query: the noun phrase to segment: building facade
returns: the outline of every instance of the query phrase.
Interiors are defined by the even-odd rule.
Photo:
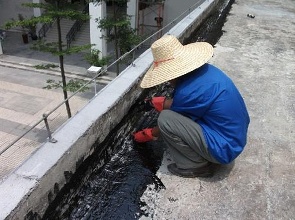
[[[170,23],[184,12],[194,5],[199,4],[205,0],[188,0],[184,1],[174,0],[130,0],[127,4],[126,13],[131,16],[131,24],[132,28],[136,29],[138,34],[142,36],[148,36],[159,30],[163,27]],[[0,29],[4,29],[3,25],[12,19],[17,20],[20,13],[25,18],[37,17],[41,15],[43,11],[38,8],[33,9],[22,6],[22,3],[29,1],[27,0],[18,0],[10,1],[0,0]],[[90,22],[86,25],[90,25],[89,32],[90,43],[95,45],[95,49],[99,49],[102,53],[103,56],[107,54],[106,42],[101,38],[104,32],[98,29],[96,20],[106,16],[107,12],[105,1],[101,1],[99,4],[89,3],[89,13],[91,17]],[[69,2],[77,2],[84,6],[85,2],[80,0],[69,0]],[[45,3],[45,0],[30,0],[34,3]],[[21,28],[15,28],[11,31],[21,31]],[[41,28],[41,24],[37,26],[37,32]],[[157,36],[158,38],[164,33],[160,32]]]

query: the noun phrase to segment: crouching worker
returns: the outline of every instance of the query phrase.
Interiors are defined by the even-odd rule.
[[[243,150],[246,144],[248,126],[250,121],[248,113],[244,102],[238,90],[230,78],[220,70],[207,62],[213,56],[213,47],[209,44],[205,42],[199,42],[183,45],[173,36],[167,35],[156,41],[152,44],[151,48],[154,60],[153,64],[144,77],[141,83],[141,88],[149,88],[169,81],[174,88],[172,99],[161,97],[156,97],[152,98],[151,103],[156,110],[160,112],[157,127],[144,129],[133,134],[136,142],[144,142],[157,140],[160,135],[163,140],[167,145],[175,163],[168,165],[168,169],[172,174],[183,177],[208,177],[213,175],[212,164],[227,164],[233,161]]]

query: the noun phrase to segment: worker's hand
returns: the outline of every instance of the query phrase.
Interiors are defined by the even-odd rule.
[[[146,99],[145,101],[146,105],[146,109],[150,109],[148,108],[153,107],[159,112],[161,112],[163,110],[164,106],[165,98],[167,97],[154,97],[150,99]]]
[[[152,141],[154,138],[152,134],[152,128],[148,128],[144,129],[140,131],[133,133],[134,139],[137,142],[142,143],[150,141]]]
[[[160,112],[164,109],[164,105],[165,99],[167,97],[153,97],[151,100],[152,103],[155,109],[159,112]]]

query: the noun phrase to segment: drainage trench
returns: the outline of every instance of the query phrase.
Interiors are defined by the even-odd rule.
[[[95,150],[92,155],[82,162],[75,174],[64,174],[69,176],[69,182],[60,190],[57,185],[55,190],[59,193],[53,201],[48,195],[50,204],[42,219],[137,219],[144,215],[144,212],[140,209],[143,205],[140,200],[141,195],[145,190],[147,185],[153,183],[159,189],[165,187],[155,174],[161,164],[165,148],[164,144],[159,141],[145,144],[138,144],[133,142],[131,133],[138,130],[155,125],[158,113],[154,110],[147,109],[142,100],[153,95],[171,95],[172,89],[167,85],[163,85],[151,90],[146,90],[140,99],[131,109],[122,121],[106,139],[103,143],[93,145]],[[220,0],[210,16],[202,24],[200,28],[196,30],[185,40],[184,44],[199,41],[206,41],[215,46],[222,34],[222,27],[228,15],[234,0]],[[28,213],[25,219],[36,219],[33,213]]]

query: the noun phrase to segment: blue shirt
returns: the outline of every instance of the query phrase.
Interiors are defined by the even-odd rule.
[[[180,77],[174,90],[173,101],[170,109],[190,118],[199,124],[202,128],[209,151],[216,160],[223,164],[231,163],[242,151],[246,144],[248,127],[250,120],[243,98],[230,78],[217,68],[210,64],[206,64],[184,76]]]

